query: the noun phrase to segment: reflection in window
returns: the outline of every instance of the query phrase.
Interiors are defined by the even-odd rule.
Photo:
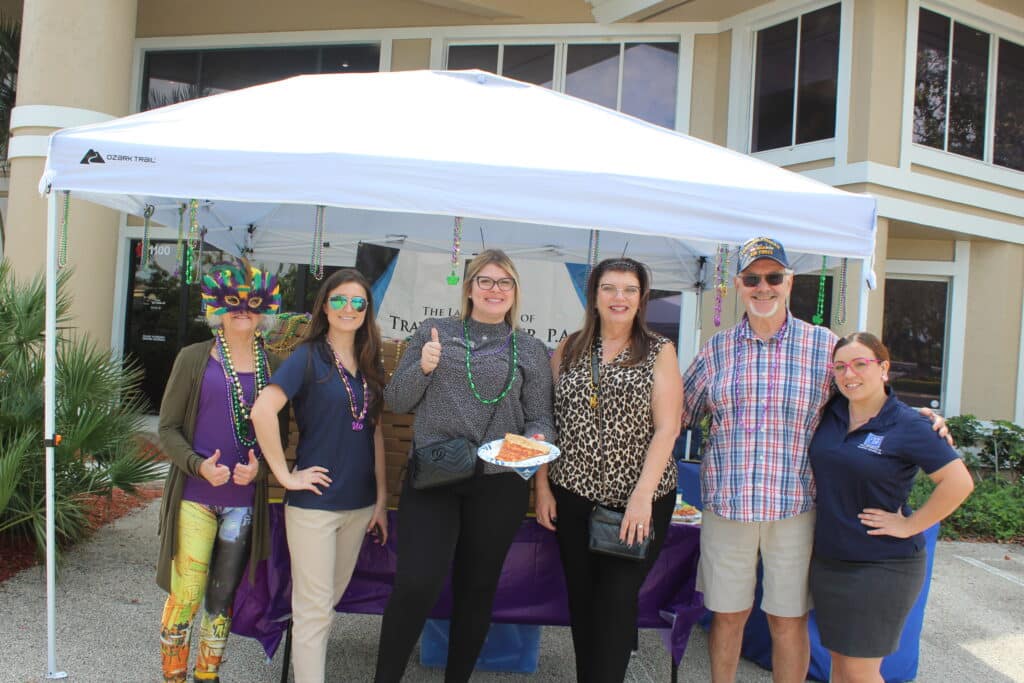
[[[1000,39],[998,54],[998,86],[996,90],[994,154],[994,163],[1024,172],[1024,46]]]
[[[456,70],[477,69],[498,74],[498,45],[457,45],[449,47],[447,65],[447,70]]]
[[[344,72],[373,72],[379,69],[380,49],[378,44],[259,48],[150,52],[146,52],[143,83],[142,107],[147,110],[174,103],[305,74]]]
[[[620,44],[573,44],[568,46],[565,93],[616,110],[618,102],[618,84]]]
[[[988,79],[987,69],[989,48],[989,35],[958,23],[954,30],[954,47],[952,65],[948,143],[949,151],[980,159],[984,153],[986,96]]]
[[[885,299],[883,319],[883,340],[891,354],[890,383],[899,397],[911,406],[927,406],[941,409],[948,300],[948,281],[923,281],[887,278],[885,284]]]
[[[554,45],[505,45],[502,63],[502,75],[518,80],[549,88],[552,86],[554,70]]]
[[[922,9],[919,20],[915,98],[914,142],[941,149],[945,147],[946,98],[948,75],[949,38],[950,24],[949,20],[933,12]]]
[[[791,146],[795,144],[834,138],[835,131],[841,5],[835,4],[759,31],[756,37],[753,117],[751,147],[754,152]]]
[[[677,43],[626,43],[624,51],[623,76],[621,100],[621,111],[658,125],[671,129],[675,129],[679,48]]]
[[[990,63],[992,35],[922,8],[919,15],[913,139],[915,143],[1024,171],[1024,47],[1000,38],[997,43],[995,64]],[[987,108],[992,94],[995,101],[994,130],[990,133],[986,125]],[[988,157],[987,146],[992,141],[993,154]]]

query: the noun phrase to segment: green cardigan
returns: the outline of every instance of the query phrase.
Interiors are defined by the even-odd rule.
[[[186,480],[189,476],[200,477],[199,468],[206,458],[195,452],[192,448],[202,380],[214,340],[189,345],[182,349],[176,358],[167,383],[161,406],[159,425],[159,439],[164,452],[171,459],[162,499],[158,532],[160,543],[156,583],[170,593],[171,568],[176,549],[178,514]],[[255,493],[249,563],[249,580],[254,581],[256,565],[269,555],[268,486],[267,481],[268,469],[265,460],[261,459],[259,472],[255,481]],[[287,443],[289,413],[287,407],[279,413],[283,445]],[[277,367],[280,359],[270,355],[271,371]]]

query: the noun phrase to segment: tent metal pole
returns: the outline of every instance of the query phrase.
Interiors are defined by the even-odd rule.
[[[47,195],[46,299],[44,351],[45,370],[44,375],[44,423],[46,506],[46,570],[47,592],[47,679],[62,679],[67,677],[67,672],[59,671],[56,662],[55,511],[55,484],[54,475],[56,362],[57,246],[57,193],[51,188]]]
[[[860,294],[858,304],[858,319],[856,331],[864,331],[868,330],[868,308],[870,288],[867,272],[862,272],[862,276],[860,279]],[[867,260],[863,261],[862,269],[865,271],[871,266]],[[876,330],[875,333],[880,335],[882,330]]]

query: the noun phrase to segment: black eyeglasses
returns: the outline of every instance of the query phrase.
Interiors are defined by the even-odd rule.
[[[505,292],[513,290],[516,285],[515,279],[509,277],[497,279],[485,276],[476,276],[474,279],[478,287],[484,290],[493,290],[496,284],[498,289]]]
[[[342,310],[346,305],[351,304],[351,307],[357,312],[363,311],[367,305],[367,300],[362,297],[349,297],[345,295],[336,295],[329,297],[328,302],[333,310]]]
[[[766,274],[744,274],[740,276],[741,281],[744,286],[750,288],[758,286],[763,278],[770,286],[777,286],[783,283],[786,273],[784,272],[773,272]]]

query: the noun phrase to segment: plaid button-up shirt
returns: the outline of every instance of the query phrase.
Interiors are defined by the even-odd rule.
[[[706,437],[701,472],[703,504],[719,516],[738,521],[772,521],[795,516],[813,508],[814,486],[807,450],[823,409],[832,392],[832,378],[828,367],[837,338],[829,329],[810,325],[787,314],[787,321],[774,337],[762,341],[753,332],[746,317],[733,328],[717,333],[703,346],[684,377],[683,425],[695,425],[705,411],[711,415],[711,427]]]

